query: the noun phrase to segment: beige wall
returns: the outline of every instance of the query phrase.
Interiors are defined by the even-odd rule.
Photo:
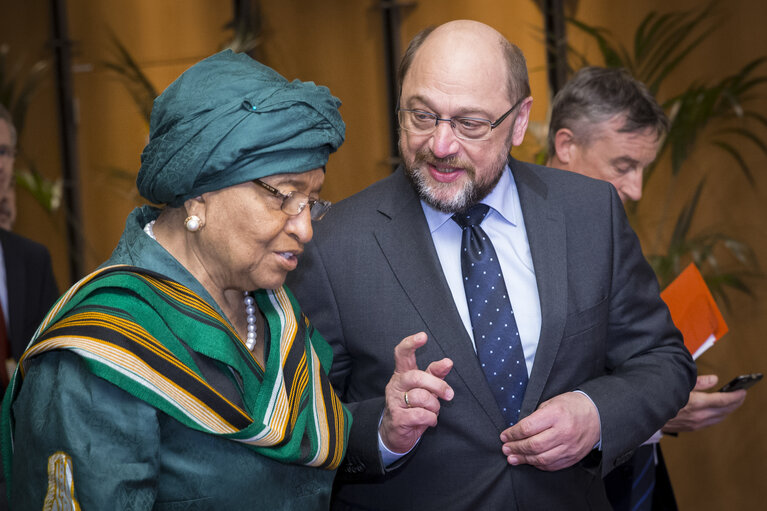
[[[123,87],[95,64],[106,57],[106,29],[110,26],[136,58],[159,90],[165,87],[185,68],[220,48],[231,36],[223,27],[231,15],[229,0],[69,0],[69,20],[76,58],[75,90],[79,114],[79,142],[87,271],[109,256],[129,211],[137,203],[131,182],[109,178],[109,168],[120,168],[135,175],[148,130]],[[330,160],[324,196],[336,201],[389,174],[381,21],[372,1],[350,0],[262,2],[265,27],[262,49],[267,63],[289,78],[298,78],[326,85],[343,101],[342,113],[347,124],[347,142]],[[767,418],[767,383],[751,391],[746,404],[726,422],[704,431],[662,441],[682,510],[759,509],[767,499],[767,489],[763,483],[767,470]],[[764,154],[750,146],[748,156],[755,169],[757,186],[750,186],[727,159],[715,153],[699,153],[675,186],[675,191],[689,191],[703,171],[709,175],[705,202],[693,228],[726,231],[751,243],[763,268],[767,265],[767,225],[764,220],[767,197]],[[523,49],[528,59],[534,99],[533,120],[545,121],[548,97],[544,67],[540,13],[531,0],[420,0],[404,13],[402,28],[403,46],[422,27],[458,18],[471,18],[490,23]],[[732,331],[698,362],[702,372],[714,372],[727,379],[739,373],[766,370],[767,294],[761,281],[754,280],[756,300],[734,294],[733,307],[724,313]],[[767,50],[762,24],[767,10],[763,2],[735,0],[729,2],[724,24],[681,72],[680,80],[705,79],[736,68]],[[8,42],[17,58],[22,47],[28,60],[43,54],[48,37],[48,1],[41,0],[8,3],[0,20],[0,42]],[[58,140],[52,82],[45,83],[31,111],[23,143],[50,177],[58,175]],[[593,24],[608,26],[617,34],[631,35],[639,18],[651,8],[686,8],[699,4],[694,0],[628,2],[581,0],[577,15]],[[21,191],[17,231],[47,244],[54,254],[57,278],[63,287],[69,282],[61,217],[50,219]],[[659,213],[668,182],[658,178],[649,184],[637,227],[647,251],[656,249],[655,233],[670,231]],[[572,42],[594,56],[594,47],[575,37]]]

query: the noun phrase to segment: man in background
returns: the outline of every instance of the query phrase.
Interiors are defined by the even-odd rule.
[[[579,70],[554,98],[548,138],[548,166],[574,172],[611,183],[623,202],[627,200],[639,201],[642,195],[643,171],[655,160],[663,139],[669,128],[669,122],[662,109],[646,88],[625,70],[590,67]],[[608,495],[616,511],[639,509],[676,510],[676,503],[660,450],[655,448],[660,437],[659,433],[640,448],[632,459],[611,472],[605,479]],[[717,375],[701,375],[691,393],[686,406],[662,428],[662,432],[673,434],[700,429],[720,422],[742,404],[746,394],[745,390],[730,393],[704,392],[717,386]],[[646,484],[640,483],[640,476],[643,472],[649,479]]]
[[[14,178],[14,169],[17,141],[17,133],[9,111],[0,103],[0,386],[4,392],[19,359],[40,322],[58,297],[58,291],[53,272],[49,252],[44,246],[10,231],[16,216]],[[7,509],[5,482],[0,471],[0,510]]]
[[[15,363],[22,354],[38,325],[58,297],[58,292],[52,269],[49,252],[44,246],[10,231],[16,215],[15,203],[14,174],[17,134],[8,110],[0,104],[0,314],[0,352],[4,356],[0,374],[3,390],[15,367]]]
[[[658,294],[656,278],[643,256],[616,192],[610,185],[571,173],[523,163],[509,157],[510,148],[523,142],[532,102],[525,61],[519,49],[488,25],[462,19],[420,32],[407,49],[400,66],[399,145],[404,165],[389,177],[333,207],[316,229],[298,270],[287,280],[307,315],[335,350],[331,380],[355,417],[345,462],[338,474],[333,509],[417,509],[421,510],[528,509],[609,510],[602,477],[682,407],[694,383],[694,365]]]

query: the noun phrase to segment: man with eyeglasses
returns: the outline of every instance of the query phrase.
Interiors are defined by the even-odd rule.
[[[54,277],[48,250],[42,245],[11,232],[11,228],[16,215],[13,179],[17,140],[17,133],[8,110],[0,103],[0,389],[4,393],[15,366],[38,325],[59,295]],[[8,509],[3,471],[0,471],[0,510]]]
[[[0,332],[0,380],[3,392],[16,363],[36,328],[58,296],[58,291],[53,273],[49,252],[44,246],[10,231],[16,216],[14,181],[14,168],[17,140],[17,133],[8,110],[0,103],[0,200],[1,208],[8,206],[9,210],[0,214],[0,292],[1,315]]]
[[[330,377],[355,417],[346,460],[337,477],[333,509],[538,510],[609,510],[601,476],[630,456],[633,449],[682,407],[694,380],[694,366],[660,298],[655,279],[626,220],[621,201],[611,186],[575,174],[517,162],[508,152],[524,138],[532,101],[522,52],[489,26],[471,21],[454,21],[417,34],[400,63],[399,145],[404,164],[394,174],[335,206],[316,229],[298,273],[288,283],[336,354]]]

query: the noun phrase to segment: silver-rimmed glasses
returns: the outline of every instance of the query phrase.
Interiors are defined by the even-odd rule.
[[[252,181],[282,200],[281,206],[281,210],[288,215],[293,216],[300,214],[309,205],[311,220],[318,221],[323,217],[331,207],[331,202],[320,199],[313,199],[301,192],[296,191],[292,191],[286,194],[258,179]]]
[[[506,112],[494,122],[486,119],[462,116],[449,118],[441,118],[431,112],[415,109],[398,109],[398,120],[401,128],[417,135],[428,135],[435,131],[440,121],[449,122],[455,136],[461,139],[474,141],[485,140],[490,137],[492,131],[504,121],[527,97],[523,97],[519,100]]]

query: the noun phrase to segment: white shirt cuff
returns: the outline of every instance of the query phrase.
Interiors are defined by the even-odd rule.
[[[387,467],[400,459],[411,452],[420,441],[420,437],[418,440],[408,451],[404,453],[400,453],[394,452],[388,449],[384,443],[381,436],[380,431],[380,426],[383,416],[382,414],[379,420],[378,443],[379,452],[383,463],[383,467]]]
[[[573,392],[579,393],[587,397],[597,411],[599,421],[600,425],[600,432],[599,441],[594,445],[593,449],[597,449],[601,451],[601,444],[602,440],[601,431],[601,419],[598,408],[591,398],[584,392],[580,390],[576,390]]]

